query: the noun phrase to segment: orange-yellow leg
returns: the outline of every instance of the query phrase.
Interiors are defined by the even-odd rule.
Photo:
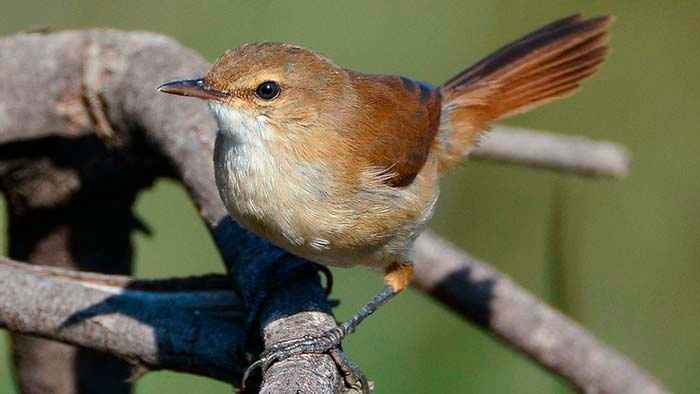
[[[264,352],[259,360],[252,364],[245,373],[243,380],[243,386],[250,372],[260,366],[264,373],[274,362],[283,360],[297,354],[312,353],[325,353],[331,351],[332,356],[342,370],[353,372],[361,383],[363,393],[369,393],[369,388],[362,372],[354,366],[338,351],[332,351],[339,347],[344,337],[353,332],[360,323],[372,314],[381,306],[385,304],[409,285],[413,275],[413,265],[409,263],[393,263],[386,268],[384,278],[387,285],[373,299],[362,307],[358,313],[335,328],[317,337],[306,337],[293,339],[276,344]]]
[[[384,276],[386,284],[392,287],[396,293],[403,291],[410,283],[414,274],[413,264],[409,263],[392,263],[385,271],[385,276]]]

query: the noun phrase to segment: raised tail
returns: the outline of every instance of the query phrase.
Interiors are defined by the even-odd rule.
[[[583,80],[593,74],[604,60],[608,50],[607,44],[608,36],[606,29],[613,22],[613,17],[605,16],[584,20],[578,15],[573,15],[545,26],[501,48],[448,81],[440,88],[442,103],[440,124],[435,148],[443,171],[463,161],[476,144],[479,134],[486,130],[491,122],[533,109],[548,102],[571,95]]]

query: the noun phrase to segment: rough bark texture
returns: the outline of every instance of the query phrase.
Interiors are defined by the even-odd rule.
[[[0,186],[8,201],[9,256],[33,264],[43,264],[78,270],[98,271],[125,275],[131,273],[132,249],[130,237],[137,221],[132,217],[131,208],[137,190],[143,187],[145,179],[129,172],[129,163],[122,155],[106,150],[97,138],[87,136],[74,140],[52,137],[44,137],[36,141],[20,141],[0,146]],[[110,355],[86,349],[77,349],[62,344],[15,334],[11,336],[14,372],[22,393],[129,393],[132,385],[127,380],[131,369],[127,363]]]
[[[417,277],[416,286],[447,305],[454,311],[485,329],[552,372],[561,376],[585,393],[630,393],[649,394],[667,392],[660,383],[624,356],[605,346],[576,323],[542,302],[506,277],[430,232],[426,232],[418,239],[416,247],[417,257]]]
[[[170,369],[188,372],[227,381],[238,381],[245,365],[245,309],[239,297],[228,288],[228,279],[214,276],[173,280],[143,281],[116,276],[92,275],[77,275],[71,272],[41,267],[30,268],[4,258],[0,258],[0,291],[0,325],[13,331],[49,338],[115,355],[130,363],[121,376],[120,385],[132,374],[132,367],[135,372],[154,369]],[[57,375],[47,375],[47,385],[27,388],[29,392],[62,392],[53,390]],[[110,392],[111,388],[102,384],[78,392]],[[89,375],[94,365],[82,372]]]
[[[156,176],[172,176],[183,182],[215,239],[246,312],[244,323],[235,317],[213,324],[228,324],[261,333],[246,341],[232,334],[225,349],[233,349],[228,359],[214,361],[221,372],[207,374],[237,383],[240,370],[246,363],[236,348],[254,352],[288,337],[321,332],[335,324],[316,273],[310,264],[289,255],[241,229],[227,217],[213,182],[212,154],[215,124],[201,101],[176,99],[155,93],[157,84],[174,78],[200,76],[207,67],[202,58],[168,38],[154,34],[107,31],[85,31],[48,34],[21,34],[0,40],[0,69],[16,78],[0,78],[0,149],[5,149],[0,161],[5,167],[10,153],[20,160],[49,161],[57,140],[69,147],[86,140],[97,145],[70,165],[59,163],[48,174],[59,174],[64,169],[106,168],[116,173],[106,186],[119,179],[128,183],[132,195]],[[560,374],[581,390],[599,393],[665,392],[663,388],[627,360],[605,348],[574,323],[555,312],[499,274],[483,266],[470,265],[461,253],[427,233],[417,244],[417,285],[468,319],[474,321],[553,372]],[[95,287],[83,286],[73,290],[88,302],[74,311],[54,310],[83,318],[70,320],[70,328],[28,329],[29,320],[17,325],[18,315],[8,315],[7,300],[32,296],[55,306],[56,296],[41,298],[42,292],[24,292],[23,286],[12,286],[0,298],[0,322],[16,331],[27,332],[121,355],[152,368],[168,368],[199,373],[216,369],[186,352],[207,352],[207,342],[173,352],[186,357],[169,357],[170,350],[157,344],[169,340],[169,320],[151,319],[128,319],[123,322],[128,330],[109,330],[107,311],[145,309],[145,298],[158,304],[158,297],[136,297],[133,290],[107,297],[94,292]],[[327,355],[302,355],[274,365],[265,375],[261,392],[331,393],[340,391],[342,380]],[[81,175],[73,180],[33,184],[29,178],[20,189],[12,177],[0,177],[12,210],[26,208],[32,216],[45,197],[47,205],[65,208],[79,196],[91,196],[87,180],[104,177],[103,172],[77,171]],[[512,154],[497,154],[499,141],[489,143],[480,154],[486,159],[519,163],[592,174],[607,173],[579,163],[592,144],[580,144],[571,139],[557,139],[583,145],[583,152],[568,156],[552,155],[561,148],[538,151],[514,160],[520,150],[509,145]],[[151,342],[143,344],[152,356],[136,355],[134,339],[129,330],[151,329]],[[541,339],[578,339],[577,347]],[[51,287],[63,279],[40,277],[41,285]],[[609,363],[592,362],[596,354],[611,358]],[[49,148],[33,154],[35,144],[46,143]],[[443,249],[445,260],[436,257],[435,247]],[[79,217],[86,215],[82,210],[64,211]],[[103,335],[113,335],[114,341],[99,342]],[[22,199],[37,200],[35,205],[21,203]],[[27,144],[26,150],[17,150],[14,144]],[[17,203],[10,194],[19,189]],[[535,331],[525,332],[521,327],[534,327]],[[115,256],[126,252],[125,243]],[[119,236],[128,238],[128,229]]]
[[[124,360],[93,350],[75,348],[59,343],[17,334],[12,334],[11,345],[13,352],[13,370],[22,393],[55,393],[60,394],[83,393],[127,393],[131,391],[131,385],[128,381],[130,367]],[[61,267],[128,274],[130,270],[131,256],[128,246],[121,248],[122,259],[110,261],[109,257],[118,257],[107,253],[95,260],[90,261],[89,251],[82,250],[74,241],[90,248],[101,245],[94,238],[88,240],[75,223],[67,223],[68,216],[55,212],[28,219],[10,213],[9,238],[11,247],[10,256],[36,264],[53,264]],[[56,216],[62,216],[55,225],[44,234],[32,220],[40,220],[45,224]],[[99,227],[90,226],[96,235],[105,235],[108,240],[113,234],[111,228],[101,232]],[[2,280],[4,290],[21,283]],[[128,235],[129,229],[114,229],[123,233]],[[31,293],[15,297],[27,296],[29,300],[34,298]],[[4,298],[9,301],[18,298]]]

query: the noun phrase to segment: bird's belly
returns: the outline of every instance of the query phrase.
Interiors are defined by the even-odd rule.
[[[322,264],[345,267],[360,265],[381,268],[400,260],[407,260],[412,248],[412,243],[431,216],[437,195],[437,188],[426,189],[420,185],[397,189],[387,186],[357,187],[351,191],[340,189],[321,167],[314,165],[284,162],[276,155],[260,151],[255,146],[235,145],[221,138],[217,139],[215,175],[220,194],[231,216],[242,226],[293,254]],[[420,193],[421,190],[436,190],[429,193]],[[220,155],[228,155],[225,161]]]
[[[215,171],[218,189],[226,207],[232,218],[245,228],[293,254],[327,265],[344,266],[379,264],[376,258],[371,258],[373,253],[367,245],[372,237],[358,225],[348,221],[353,216],[347,212],[339,212],[335,198],[319,190],[323,183],[305,176],[294,176],[293,172],[277,169],[278,163],[246,162],[240,156],[223,162],[228,164],[224,167],[216,167]],[[348,237],[348,233],[353,233],[352,237]],[[244,151],[238,155],[248,153]]]
[[[265,187],[252,179],[234,176],[229,182],[236,183],[225,187],[229,192],[223,197],[229,213],[242,226],[293,254],[321,264],[342,267],[361,265],[381,269],[398,260],[408,260],[413,241],[422,229],[432,212],[434,200],[426,202],[420,206],[393,206],[384,201],[373,201],[361,197],[345,200],[332,196],[328,198],[318,198],[322,193],[313,193],[299,196],[299,183],[277,183],[272,194],[262,191]]]
[[[226,204],[231,215],[240,225],[291,253],[309,260],[330,266],[347,267],[358,265],[381,268],[395,261],[397,253],[404,250],[407,240],[402,240],[403,231],[385,226],[380,229],[358,218],[351,220],[344,219],[340,224],[336,217],[310,201],[301,202],[294,207],[266,206],[260,206],[251,211],[250,204],[242,204],[237,200]]]

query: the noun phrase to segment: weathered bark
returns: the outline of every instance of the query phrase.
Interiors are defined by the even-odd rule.
[[[624,356],[604,345],[576,323],[539,300],[507,277],[431,233],[426,231],[418,240],[416,247],[417,256],[416,286],[434,297],[468,320],[474,322],[509,345],[537,362],[548,370],[563,377],[582,392],[591,393],[624,393],[655,394],[668,392],[659,382]]]
[[[43,264],[78,270],[100,271],[106,273],[127,274],[131,273],[132,251],[130,235],[134,228],[131,207],[136,192],[142,183],[137,176],[129,176],[127,169],[118,172],[113,164],[120,162],[93,136],[70,141],[48,137],[39,141],[7,143],[1,147],[0,185],[8,200],[9,255],[13,258],[34,264]],[[130,371],[128,363],[113,356],[85,348],[75,348],[59,343],[13,334],[11,338],[14,371],[21,393],[109,393],[118,394],[131,392],[131,384],[127,381]],[[115,160],[107,165],[95,164],[95,160]],[[80,190],[71,190],[79,184]]]
[[[37,35],[19,35],[0,40],[0,67],[5,73],[23,76],[15,79],[0,79],[0,145],[23,140],[33,143],[47,137],[77,140],[96,131],[103,141],[119,152],[132,152],[144,173],[174,176],[183,182],[213,235],[247,311],[258,311],[256,316],[247,316],[246,321],[260,327],[265,347],[287,337],[317,333],[335,324],[316,274],[308,263],[289,255],[241,229],[227,217],[214,185],[211,159],[215,124],[200,101],[177,99],[155,93],[158,83],[176,78],[200,76],[208,66],[200,57],[166,37],[145,33],[128,33],[109,31],[84,31]],[[576,324],[556,313],[493,270],[473,268],[459,252],[427,234],[417,244],[417,285],[470,320],[476,322],[511,346],[525,352],[542,366],[565,377],[579,389],[591,392],[629,393],[643,385],[650,392],[665,392],[651,377],[590,337]],[[498,140],[488,142],[477,155],[485,159],[554,168],[594,175],[623,173],[619,164],[626,170],[626,159],[619,149],[599,162],[613,156],[614,165],[581,161],[595,145],[566,138],[556,140],[575,143],[585,153],[562,156],[558,144],[546,143],[547,149],[523,155],[521,151],[501,139],[506,149],[498,149]],[[262,392],[303,392],[326,393],[339,391],[342,380],[326,355],[302,355],[275,365],[265,376]],[[554,346],[543,351],[534,338],[518,329],[522,326],[533,326],[533,316],[547,316],[534,323],[540,324],[533,334],[562,329],[563,337],[581,335],[581,346]],[[612,371],[597,363],[594,372],[580,364],[591,354],[605,354],[619,369]],[[256,350],[254,341],[243,345],[231,343],[232,348]],[[434,245],[444,248],[445,259],[435,258]],[[616,374],[622,370],[626,375],[625,384],[616,384]],[[193,371],[194,367],[148,365]],[[523,150],[530,145],[528,137],[522,137]],[[78,336],[61,340],[78,344]],[[159,321],[150,321],[156,335]],[[535,140],[542,141],[542,135],[533,134]],[[69,195],[82,189],[78,184]],[[476,281],[470,270],[480,274]]]
[[[0,325],[13,331],[53,339],[118,356],[130,364],[118,383],[122,384],[134,372],[158,369],[169,369],[193,373],[231,382],[238,381],[245,366],[245,329],[246,311],[239,297],[232,291],[227,277],[213,276],[172,280],[135,280],[127,277],[93,274],[85,275],[42,266],[33,267],[0,257],[0,282],[6,285],[0,287]],[[92,392],[109,392],[109,387],[100,385],[86,391]],[[60,392],[46,386],[39,386],[42,392]],[[47,384],[54,386],[54,379],[47,379]]]

